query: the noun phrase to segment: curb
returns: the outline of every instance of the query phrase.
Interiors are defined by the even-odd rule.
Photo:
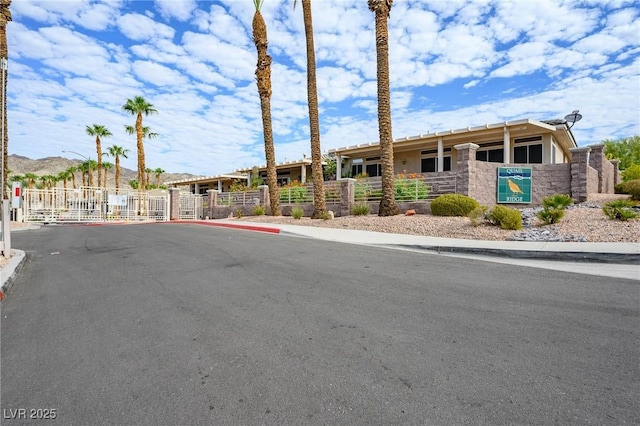
[[[11,256],[8,263],[0,269],[1,280],[0,297],[0,301],[4,300],[7,296],[7,294],[12,287],[15,278],[21,269],[26,259],[26,253],[21,250],[11,249]]]
[[[640,254],[616,253],[588,252],[552,251],[516,250],[507,250],[487,248],[479,248],[443,246],[412,245],[400,244],[383,244],[380,246],[393,247],[398,247],[406,249],[419,250],[441,253],[457,253],[505,257],[519,259],[542,260],[582,262],[607,263],[616,264],[629,264],[633,265],[640,264]]]

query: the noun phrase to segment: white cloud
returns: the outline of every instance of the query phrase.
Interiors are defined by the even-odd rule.
[[[159,23],[148,17],[140,14],[130,14],[132,13],[121,16],[118,20],[117,24],[122,34],[134,41],[145,41],[150,39],[163,38],[173,38],[175,33],[174,29],[167,25]]]
[[[178,1],[174,0],[155,0],[155,3],[163,16],[176,19],[180,21],[188,21],[197,8],[197,4],[195,0],[182,0]]]

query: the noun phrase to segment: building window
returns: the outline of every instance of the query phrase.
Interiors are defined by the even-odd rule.
[[[375,163],[373,164],[367,164],[366,167],[366,172],[369,177],[374,177],[381,176],[381,167],[380,163]]]
[[[476,151],[476,160],[478,161],[491,162],[495,162],[502,163],[504,159],[504,152],[502,148],[497,149],[492,149],[480,150]]]
[[[504,161],[504,151],[503,149],[504,145],[504,141],[496,141],[492,142],[483,143],[479,144],[480,148],[476,152],[476,161],[492,162],[496,162],[501,163]]]
[[[361,163],[357,164],[352,164],[351,171],[351,176],[356,177],[354,176],[361,175],[363,171],[363,164]]]
[[[542,164],[542,144],[533,144],[531,145],[518,146],[514,147],[514,158],[513,162],[521,164]]]
[[[421,159],[421,172],[425,173],[426,172],[438,172],[438,157],[426,157]],[[451,171],[451,156],[443,156],[443,171]]]

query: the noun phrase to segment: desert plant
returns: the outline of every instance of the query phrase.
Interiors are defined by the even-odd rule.
[[[289,203],[298,204],[308,202],[308,198],[307,189],[305,185],[301,183],[296,180],[284,186],[280,190],[280,203]]]
[[[431,202],[430,206],[432,214],[436,216],[467,216],[471,211],[480,206],[480,204],[474,199],[462,194],[444,194],[439,196]]]
[[[371,185],[367,182],[361,180],[355,183],[354,190],[354,197],[355,201],[367,201],[368,198],[370,198],[373,191]]]
[[[488,212],[487,218],[491,224],[500,226],[502,229],[517,230],[522,229],[522,217],[519,210],[500,205],[497,205]]]
[[[479,205],[479,206],[470,211],[467,216],[470,220],[473,226],[479,226],[483,224],[486,220],[486,214],[489,208],[485,205]]]
[[[547,208],[558,208],[563,209],[573,204],[573,199],[569,195],[559,194],[555,194],[550,196],[545,197],[542,199],[542,203],[543,207]]]
[[[369,204],[365,203],[356,203],[352,208],[352,214],[356,216],[363,215],[368,215],[370,212],[370,208]]]
[[[291,216],[295,219],[301,219],[304,215],[304,210],[300,207],[294,207],[291,212]]]
[[[261,205],[259,205],[253,207],[253,215],[258,216],[262,216],[266,214],[266,207]]]
[[[237,209],[234,214],[235,217],[239,219],[243,217],[244,216],[242,211],[241,209]]]
[[[604,214],[611,220],[619,220],[624,221],[637,218],[639,214],[632,209],[637,203],[633,201],[629,200],[614,200],[608,202],[604,204],[603,209]]]
[[[320,218],[323,220],[328,220],[333,219],[333,212],[325,211],[327,212],[323,212]]]
[[[553,224],[559,222],[564,216],[564,209],[573,203],[572,199],[569,195],[555,194],[554,195],[548,196],[542,199],[543,209],[535,214],[544,224]]]

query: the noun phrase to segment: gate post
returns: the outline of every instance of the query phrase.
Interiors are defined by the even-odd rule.
[[[180,188],[169,188],[169,196],[170,200],[169,205],[169,220],[178,220],[179,218],[180,193]]]
[[[209,199],[208,214],[207,213],[208,218],[212,219],[214,218],[214,214],[213,214],[215,206],[217,205],[217,198],[220,191],[219,190],[209,189],[207,191]]]

